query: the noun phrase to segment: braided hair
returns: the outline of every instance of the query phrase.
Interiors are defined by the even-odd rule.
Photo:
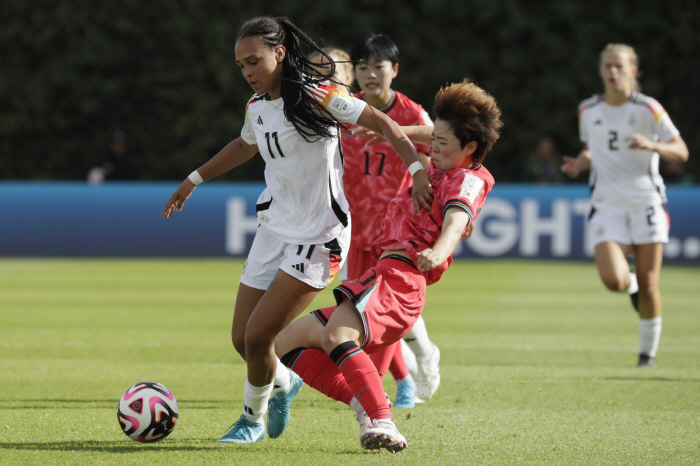
[[[284,115],[307,142],[313,142],[320,139],[336,137],[341,124],[329,113],[319,106],[310,98],[305,85],[313,85],[325,81],[328,77],[313,68],[320,63],[314,63],[305,56],[301,49],[302,43],[327,59],[326,69],[330,66],[330,75],[335,74],[335,64],[331,57],[310,38],[286,18],[264,16],[249,20],[240,29],[237,40],[252,36],[259,36],[267,46],[273,48],[282,44],[287,50],[283,61],[281,87],[281,96],[284,102]]]

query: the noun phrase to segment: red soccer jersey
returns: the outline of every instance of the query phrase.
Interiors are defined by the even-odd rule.
[[[403,190],[412,185],[412,179],[404,163],[388,142],[365,148],[366,140],[359,140],[348,131],[343,131],[341,142],[343,151],[344,165],[343,184],[352,220],[352,228],[351,247],[370,251],[381,237],[383,220],[386,214],[389,202]],[[395,90],[393,100],[384,112],[400,126],[432,125],[431,120],[422,107]],[[421,153],[429,153],[429,146],[415,144],[416,150]],[[364,92],[360,92],[354,96],[362,100]]]
[[[494,183],[493,177],[482,164],[468,170],[459,168],[447,171],[440,170],[431,165],[427,172],[434,191],[434,199],[430,214],[423,211],[420,216],[416,215],[413,204],[411,188],[406,189],[390,203],[384,223],[383,235],[375,247],[375,252],[380,255],[383,250],[397,249],[398,244],[408,251],[413,261],[417,263],[416,253],[428,248],[432,248],[440,235],[445,212],[449,207],[456,206],[465,210],[470,218],[470,224],[477,217]],[[439,267],[423,273],[428,285],[435,283],[452,262],[452,255]]]

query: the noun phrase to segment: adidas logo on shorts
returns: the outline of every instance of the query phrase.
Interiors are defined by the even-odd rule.
[[[292,266],[293,268],[302,273],[304,273],[304,263],[300,263]]]

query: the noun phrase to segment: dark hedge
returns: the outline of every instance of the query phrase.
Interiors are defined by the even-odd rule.
[[[695,153],[700,144],[697,128],[700,122],[699,35],[700,9],[696,1],[589,1],[585,2],[490,0],[428,0],[240,1],[166,0],[106,2],[83,0],[3,0],[0,11],[0,179],[39,180],[84,180],[89,168],[104,163],[110,141],[115,129],[126,132],[129,152],[138,161],[138,180],[179,180],[239,135],[247,99],[253,94],[234,63],[234,43],[239,26],[249,18],[263,14],[286,15],[319,42],[349,49],[356,39],[371,31],[391,35],[401,50],[400,73],[393,86],[430,110],[435,92],[444,83],[470,78],[495,96],[503,111],[503,136],[485,162],[499,181],[519,181],[523,164],[542,134],[552,134],[562,153],[575,154],[579,149],[576,108],[580,100],[603,89],[597,73],[599,53],[608,41],[633,44],[639,54],[643,91],[662,102],[689,145],[692,157],[685,170],[699,180],[700,166]],[[221,179],[262,180],[262,161],[257,157]]]

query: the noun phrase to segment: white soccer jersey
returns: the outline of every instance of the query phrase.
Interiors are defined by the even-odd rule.
[[[658,205],[666,202],[664,182],[659,174],[659,153],[641,149],[630,149],[627,138],[633,134],[641,134],[654,141],[668,142],[679,134],[665,110],[656,100],[638,92],[634,92],[629,100],[621,106],[612,106],[604,102],[601,94],[582,101],[578,108],[580,136],[582,142],[586,143],[592,155],[592,165],[590,179],[592,204],[597,207],[612,207],[628,209],[643,209],[653,205]]]
[[[284,99],[269,100],[268,94],[261,96],[255,94],[248,104],[245,123],[240,137],[248,144],[256,144],[266,164],[265,173],[266,188],[259,197],[256,208],[258,220],[283,241],[295,244],[323,244],[335,238],[350,221],[348,205],[342,187],[342,161],[338,137],[307,142],[284,116]],[[308,85],[307,90],[310,98],[341,122],[355,125],[366,104],[330,86],[322,85]]]

